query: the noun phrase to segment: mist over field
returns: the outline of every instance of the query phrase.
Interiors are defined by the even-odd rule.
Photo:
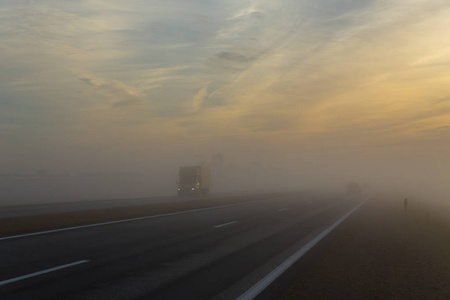
[[[348,182],[358,182],[368,192],[386,192],[401,196],[443,203],[450,201],[450,139],[450,3],[440,0],[388,1],[378,0],[356,1],[277,1],[259,0],[237,1],[127,1],[2,1],[0,5],[0,205],[6,205],[175,195],[179,165],[211,164],[213,193],[229,192],[316,189],[344,189]]]

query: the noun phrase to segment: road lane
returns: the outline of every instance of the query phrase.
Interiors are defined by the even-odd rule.
[[[13,283],[0,287],[1,299],[25,299],[31,295],[36,299],[56,299],[60,298],[87,299],[128,299],[151,296],[153,298],[176,299],[187,283],[192,287],[200,284],[205,273],[212,277],[226,274],[227,280],[217,282],[196,293],[192,293],[192,299],[205,299],[222,291],[275,255],[321,226],[336,218],[348,209],[349,205],[334,198],[319,198],[308,204],[311,199],[298,196],[235,207],[225,207],[221,209],[195,212],[188,214],[167,216],[163,218],[148,219],[99,227],[89,228],[12,240],[0,241],[2,256],[0,263],[0,281],[75,261],[86,260],[91,261],[72,270],[63,270]],[[249,262],[245,267],[239,262],[242,258]],[[213,227],[232,222],[229,226]],[[263,258],[254,260],[250,256]],[[283,208],[290,208],[280,213]]]
[[[135,221],[149,219],[165,217],[183,214],[192,213],[211,210],[217,209],[221,209],[229,207],[246,205],[253,204],[263,201],[274,200],[278,198],[269,198],[267,199],[244,202],[234,204],[214,206],[189,210],[154,215],[125,219],[105,222],[82,225],[70,227],[67,227],[51,230],[40,231],[23,234],[1,237],[0,241],[5,240],[20,238],[39,235],[60,232],[64,231],[77,230],[86,228],[102,226],[115,224],[127,222],[133,222]]]
[[[53,252],[59,257],[103,257],[107,255],[114,256],[115,252],[119,257],[125,253],[130,253],[130,245],[140,245],[132,252],[147,251],[159,248],[176,240],[181,241],[199,236],[208,231],[215,225],[228,222],[230,214],[242,219],[250,219],[252,215],[271,213],[271,207],[278,205],[275,201],[265,206],[257,205],[241,208],[234,206],[224,207],[217,211],[206,211],[202,210],[194,211],[190,214],[168,215],[164,218],[150,219],[145,219],[134,222],[122,223],[113,223],[108,226],[88,228],[82,228],[70,232],[55,232],[49,235],[38,237],[29,236],[22,239],[7,242],[2,240],[3,259],[1,263],[1,270],[8,268],[3,263],[11,263],[17,265],[15,261],[19,256],[21,266],[33,265],[46,260],[46,253]],[[53,260],[55,256],[50,256],[49,261]],[[140,249],[145,246],[145,249]]]
[[[17,277],[2,281],[0,281],[0,286],[4,285],[23,280],[37,276],[56,271],[78,265],[84,263],[88,262],[87,260],[83,260],[81,261],[75,262],[68,264],[63,265],[40,271],[25,275]]]
[[[31,216],[47,214],[82,211],[99,210],[107,208],[114,208],[140,206],[146,205],[161,204],[174,203],[207,199],[212,200],[220,198],[236,196],[243,196],[248,194],[246,193],[229,192],[231,193],[213,193],[206,196],[191,196],[187,197],[169,196],[158,196],[145,198],[125,199],[117,199],[99,200],[55,203],[11,206],[0,206],[0,218],[8,218],[24,216]]]
[[[230,222],[218,225],[215,225],[214,228],[218,228],[234,224],[238,222],[239,221],[232,221]]]

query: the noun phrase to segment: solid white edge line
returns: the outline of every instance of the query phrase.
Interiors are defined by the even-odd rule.
[[[288,208],[281,208],[283,209],[279,209],[278,212],[280,212],[288,210]]]
[[[253,299],[257,296],[283,273],[290,267],[299,259],[311,249],[320,241],[339,225],[352,214],[364,204],[369,200],[367,199],[361,203],[342,217],[329,227],[323,231],[304,246],[299,250],[287,259],[272,271],[264,277],[239,297],[235,300],[249,300]]]
[[[18,235],[9,236],[0,238],[0,241],[5,240],[18,238],[45,234],[66,231],[79,229],[93,227],[115,224],[119,223],[135,221],[156,218],[184,214],[203,211],[212,210],[230,207],[239,206],[273,200],[285,198],[290,196],[280,197],[253,201],[227,205],[211,207],[190,210],[170,213],[133,218],[106,222],[90,224],[64,228],[44,231]]]
[[[218,228],[230,225],[239,222],[237,221],[234,221],[230,222],[214,226],[216,228]]]
[[[37,272],[26,275],[13,278],[8,280],[0,281],[0,286],[15,282],[33,277],[51,272],[70,267],[84,263],[88,262],[88,260],[82,260],[76,262],[52,268]]]

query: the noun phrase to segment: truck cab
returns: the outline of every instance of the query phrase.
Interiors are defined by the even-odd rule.
[[[209,168],[206,166],[185,166],[179,168],[179,180],[177,186],[177,195],[194,195],[207,194],[209,191],[210,176],[209,175]]]

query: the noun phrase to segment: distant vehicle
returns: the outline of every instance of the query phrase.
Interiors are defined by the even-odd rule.
[[[204,165],[198,166],[184,166],[180,167],[179,172],[179,179],[177,189],[177,195],[205,195],[209,192],[210,186],[210,171],[208,166]]]
[[[347,185],[347,187],[346,192],[347,196],[354,197],[358,197],[358,198],[362,196],[362,192],[361,188],[359,184],[354,182],[352,182]]]

